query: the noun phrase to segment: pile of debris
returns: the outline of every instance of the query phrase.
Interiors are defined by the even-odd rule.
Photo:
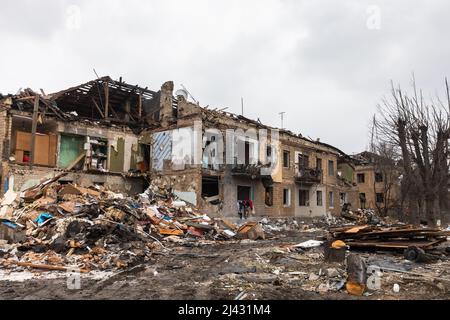
[[[415,261],[426,258],[425,251],[430,251],[436,249],[440,243],[447,242],[447,237],[450,236],[450,231],[446,231],[436,228],[415,227],[411,225],[399,227],[384,227],[365,225],[355,226],[335,227],[328,229],[334,241],[342,241],[352,249],[358,249],[362,248],[367,249],[404,250],[405,256],[408,260]]]
[[[254,240],[265,238],[264,233],[258,223],[246,223],[240,228],[224,219],[212,219],[208,216],[200,213],[193,207],[178,199],[169,190],[158,190],[158,187],[152,186],[139,196],[131,197],[110,191],[101,186],[85,188],[71,184],[62,184],[57,181],[66,173],[62,173],[18,194],[11,190],[6,193],[1,203],[0,219],[0,252],[1,264],[6,267],[18,266],[54,270],[67,270],[75,266],[85,272],[95,269],[105,270],[115,268],[125,268],[148,260],[155,249],[166,249],[163,241],[179,242],[194,241],[198,239],[221,240],[249,238]]]

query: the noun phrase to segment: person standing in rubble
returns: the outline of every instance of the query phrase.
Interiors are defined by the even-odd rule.
[[[244,200],[244,216],[246,220],[248,218],[250,213],[253,209],[253,204],[251,200],[249,198],[248,200]]]
[[[238,213],[240,217],[241,221],[244,213],[244,206],[243,201],[238,201],[237,204]]]

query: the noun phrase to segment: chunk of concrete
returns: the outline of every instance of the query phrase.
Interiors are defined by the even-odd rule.
[[[26,237],[26,233],[25,229],[20,229],[19,227],[13,228],[10,227],[6,225],[2,222],[0,222],[0,239],[5,240],[6,240],[10,243],[16,243],[25,241]]]

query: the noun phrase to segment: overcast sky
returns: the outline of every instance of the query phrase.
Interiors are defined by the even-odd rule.
[[[332,144],[348,153],[361,152],[368,144],[368,127],[377,103],[388,92],[390,79],[408,86],[413,71],[419,85],[431,94],[442,88],[443,78],[450,73],[450,43],[448,39],[450,4],[447,0],[413,1],[409,0],[359,1],[243,0],[135,1],[103,0],[70,1],[46,0],[1,0],[0,19],[0,93],[16,93],[19,88],[43,89],[48,93],[95,79],[94,68],[100,76],[109,75],[117,80],[121,75],[126,82],[158,90],[163,82],[173,79],[177,90],[182,83],[203,106],[229,107],[228,111],[241,113],[241,95],[244,99],[244,115],[274,126],[280,126],[279,112],[285,111],[285,127],[297,133]]]

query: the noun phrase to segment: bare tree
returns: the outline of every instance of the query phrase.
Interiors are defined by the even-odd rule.
[[[418,91],[413,77],[411,94],[391,84],[391,96],[381,101],[375,123],[377,140],[392,148],[395,152],[397,157],[401,160],[403,172],[402,187],[402,196],[406,203],[406,211],[408,212],[410,222],[418,224],[420,211],[425,208],[427,223],[433,227],[436,223],[436,207],[440,210],[442,220],[446,221],[448,207],[448,165],[450,129],[449,113],[450,107],[450,95],[447,80],[445,80],[447,101],[445,105],[439,98],[425,100],[421,90]]]
[[[372,152],[374,156],[372,160],[375,174],[375,178],[373,184],[374,192],[375,194],[380,193],[384,196],[382,202],[375,201],[375,205],[380,216],[387,216],[390,210],[398,206],[397,199],[399,191],[398,185],[401,172],[400,168],[397,166],[395,152],[393,147],[382,142],[376,144],[372,141]]]

